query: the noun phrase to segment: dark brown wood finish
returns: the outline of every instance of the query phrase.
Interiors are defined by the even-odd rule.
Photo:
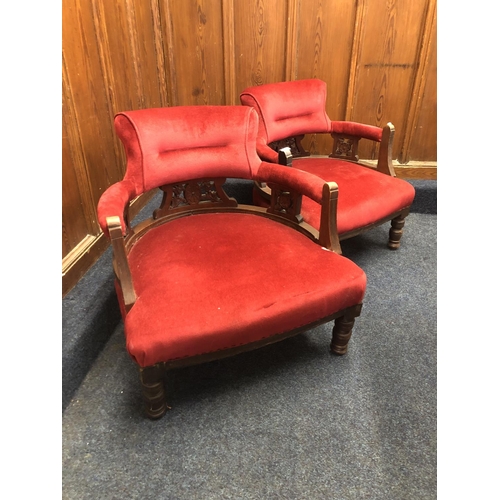
[[[389,176],[396,177],[392,159],[393,144],[395,129],[392,123],[388,123],[383,128],[381,141],[378,147],[378,159],[371,163],[359,160],[358,149],[360,138],[344,134],[332,133],[333,141],[333,151],[328,157],[358,164],[367,168],[371,168]],[[331,219],[327,222],[321,219],[320,233],[326,238],[322,240],[326,248],[333,248],[337,253],[341,253],[340,241],[353,237],[381,224],[391,221],[391,228],[389,234],[388,247],[393,250],[398,249],[402,238],[405,219],[409,213],[410,207],[404,207],[403,209],[373,223],[339,235],[337,232],[336,219]],[[302,148],[301,141],[304,136],[297,136],[270,143],[269,146],[280,153],[279,162],[283,165],[291,167],[294,158],[309,158],[314,159],[317,155],[312,156]],[[272,198],[270,188],[265,183],[255,182],[254,188],[265,205],[275,206],[277,202]],[[324,193],[323,204],[327,197],[332,196],[328,203],[336,205],[333,213],[337,213],[338,187],[333,181],[330,185],[330,194]],[[329,241],[327,234],[337,235],[335,241]],[[331,228],[327,231],[327,224],[332,224]],[[273,186],[278,191],[280,186]],[[293,210],[290,205],[289,210]],[[281,145],[282,149],[278,149]]]
[[[334,354],[341,356],[346,354],[348,349],[348,343],[351,337],[355,319],[361,314],[362,304],[350,307],[306,326],[289,331],[255,342],[219,351],[206,353],[196,356],[174,360],[139,369],[145,412],[150,419],[159,419],[172,407],[167,404],[167,397],[164,384],[164,378],[170,370],[196,365],[230,357],[267,346],[297,335],[320,325],[334,321],[330,351]]]
[[[161,225],[177,219],[195,214],[231,212],[247,213],[277,221],[300,232],[327,249],[340,253],[340,247],[336,227],[336,216],[338,189],[336,183],[325,183],[323,190],[321,225],[320,232],[303,222],[300,213],[300,201],[301,195],[290,191],[286,193],[279,187],[271,185],[271,198],[278,201],[268,209],[246,205],[240,205],[232,198],[228,197],[222,186],[227,179],[201,179],[162,186],[164,195],[159,208],[155,209],[151,217],[133,227],[129,224],[127,216],[124,220],[126,227],[122,228],[119,216],[107,217],[107,225],[113,249],[113,267],[125,308],[128,312],[135,302],[136,296],[127,256],[142,236]],[[215,352],[208,352],[197,356],[161,363],[143,368],[139,367],[139,375],[146,415],[153,420],[163,416],[170,407],[167,404],[164,382],[165,371],[223,358],[259,348],[298,334],[325,323],[336,320],[332,335],[331,351],[336,354],[345,354],[355,318],[361,313],[361,303],[317,321],[255,342]],[[284,209],[279,199],[286,194],[289,204]]]
[[[198,104],[220,105],[239,104],[238,94],[245,88],[256,84],[307,78],[320,78],[328,84],[327,111],[333,120],[350,120],[382,126],[390,120],[398,131],[394,145],[395,173],[402,178],[437,179],[436,80],[436,0],[370,0],[325,2],[321,0],[282,0],[264,1],[222,0],[209,3],[198,0],[186,3],[169,0],[88,0],[62,0],[63,98],[63,186],[62,221],[63,297],[108,246],[96,222],[96,205],[101,193],[124,175],[124,151],[113,131],[113,117],[116,112],[149,107]],[[329,155],[332,151],[331,137],[307,134],[295,147],[310,151],[314,155]],[[362,162],[378,161],[378,146],[360,141],[357,154]]]

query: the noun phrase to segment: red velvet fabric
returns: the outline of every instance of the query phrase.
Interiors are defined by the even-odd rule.
[[[110,216],[119,216],[125,233],[123,214],[128,202],[145,191],[165,184],[206,177],[236,177],[281,184],[312,198],[317,201],[321,200],[323,181],[307,173],[290,170],[278,165],[261,162],[256,150],[257,124],[257,112],[252,108],[240,106],[185,106],[181,107],[148,109],[119,113],[115,119],[116,131],[124,145],[127,157],[127,168],[124,180],[109,187],[98,202],[98,220],[104,232],[108,234],[106,218]]]
[[[266,144],[297,135],[312,133],[339,133],[380,142],[382,137],[382,128],[360,123],[348,121],[331,121],[326,112],[326,103],[327,87],[324,81],[317,79],[305,79],[286,82],[281,82],[246,88],[240,95],[240,102],[245,106],[253,107],[259,115],[259,123],[257,144],[261,158],[270,161],[278,161],[272,154],[259,144],[259,140]]]
[[[280,165],[272,164],[263,162],[254,180],[262,182],[271,183],[290,189],[294,190],[310,198],[318,203],[322,202],[322,191],[325,181],[318,177],[307,172]]]
[[[360,138],[363,138],[378,142],[381,142],[383,129],[379,127],[348,121],[331,121],[331,132],[335,133],[348,135]]]
[[[109,236],[108,226],[107,228],[106,218],[110,216],[118,216],[120,219],[122,229],[122,233],[125,234],[125,223],[123,218],[125,209],[129,201],[136,197],[136,189],[134,183],[129,180],[124,180],[111,185],[102,195],[99,200],[97,209],[98,221],[104,233]]]
[[[309,324],[345,308],[362,302],[366,285],[366,274],[351,261],[321,247],[303,235],[279,223],[259,216],[234,213],[196,215],[174,220],[149,232],[135,244],[129,256],[130,266],[138,299],[125,318],[126,347],[130,355],[141,367],[242,345]]]
[[[258,116],[256,110],[239,106],[181,106],[168,108],[154,108],[118,113],[115,117],[115,130],[123,144],[127,159],[127,169],[123,180],[109,187],[100,198],[98,205],[98,221],[104,233],[108,234],[106,218],[110,216],[119,216],[125,233],[123,214],[128,202],[142,193],[165,184],[206,177],[234,177],[251,179],[257,174],[261,161],[256,151],[256,141],[258,125]]]
[[[136,195],[165,184],[206,177],[234,177],[250,179],[258,169],[261,162],[256,152],[256,137],[258,126],[258,117],[256,111],[240,106],[180,106],[167,108],[156,108],[119,113],[115,118],[115,129],[123,143],[127,154],[127,171],[125,179],[134,182]]]
[[[293,160],[293,169],[299,169],[316,175],[327,181],[335,181],[338,187],[337,227],[339,235],[378,221],[412,204],[415,194],[415,189],[411,184],[401,179],[395,178],[366,167],[343,161],[329,158],[298,158]],[[318,229],[320,221],[321,206],[308,198],[303,197],[302,204],[302,214],[305,221]]]
[[[267,144],[274,141],[299,134],[330,132],[331,122],[325,111],[326,95],[327,88],[326,83],[318,79],[305,79],[288,82],[282,82],[250,87],[244,90],[240,95],[240,100],[243,105],[255,108],[259,115],[259,137],[265,137]]]

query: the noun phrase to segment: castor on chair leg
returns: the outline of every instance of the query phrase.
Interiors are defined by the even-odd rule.
[[[165,414],[167,409],[171,409],[167,406],[163,378],[163,369],[162,365],[155,365],[144,368],[140,368],[140,378],[142,386],[142,392],[145,409],[147,416],[152,419],[156,419],[160,418]]]

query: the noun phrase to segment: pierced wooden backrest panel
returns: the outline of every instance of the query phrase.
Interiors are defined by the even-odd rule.
[[[358,152],[359,138],[357,137],[341,134],[332,133],[333,141],[334,139],[332,152],[328,157],[334,158],[353,161],[357,163],[359,159]]]
[[[279,152],[282,148],[289,147],[293,158],[304,157],[310,156],[310,153],[306,151],[303,147],[301,142],[305,135],[297,135],[299,136],[287,137],[287,138],[269,143],[269,147],[275,151]]]
[[[222,178],[210,179],[191,180],[186,182],[163,186],[160,188],[164,193],[160,207],[154,213],[154,220],[174,213],[186,211],[186,209],[199,208],[209,205],[212,207],[218,207],[229,206],[234,207],[238,205],[236,200],[228,197],[222,187],[226,179]]]

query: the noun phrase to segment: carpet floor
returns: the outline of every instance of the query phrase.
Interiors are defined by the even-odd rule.
[[[62,498],[69,500],[100,499],[340,499],[407,500],[436,498],[437,438],[436,422],[437,406],[437,215],[433,213],[412,213],[408,216],[401,247],[397,252],[386,249],[389,223],[342,243],[344,255],[366,270],[368,284],[362,314],[356,321],[347,356],[339,357],[329,354],[332,322],[279,343],[235,357],[170,372],[167,381],[167,396],[172,409],[159,421],[150,421],[143,414],[137,368],[129,358],[125,348],[122,322],[118,322],[68,403],[62,417]]]

